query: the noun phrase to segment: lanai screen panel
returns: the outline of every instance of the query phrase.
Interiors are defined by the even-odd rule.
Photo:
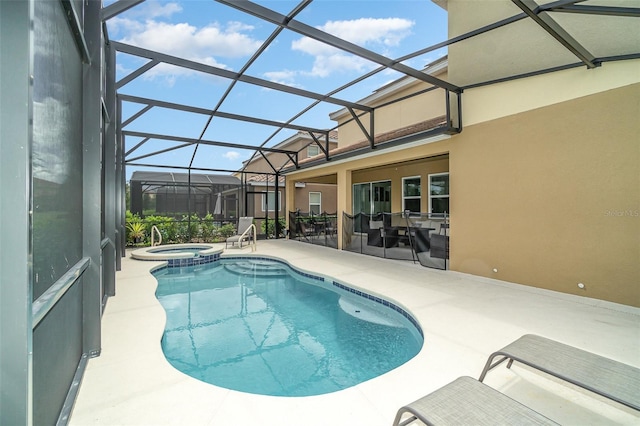
[[[82,258],[83,228],[82,116],[83,84],[83,65],[61,2],[55,1],[35,1],[34,45],[32,174],[33,178],[33,228],[32,233],[33,255],[33,301],[37,299]],[[55,424],[62,408],[82,353],[82,329],[83,323],[82,282],[77,282],[59,301],[37,326],[33,332],[33,424]]]

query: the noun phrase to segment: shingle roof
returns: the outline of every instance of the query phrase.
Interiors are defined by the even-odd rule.
[[[437,128],[446,125],[446,116],[442,116],[391,131],[379,134],[374,137],[374,144],[378,145],[409,135]],[[368,147],[371,143],[366,139],[356,143],[343,147],[339,147],[329,151],[329,155],[332,156]],[[305,164],[311,162],[316,161],[324,156],[324,154],[319,154],[319,155],[301,160],[300,159],[299,164]]]

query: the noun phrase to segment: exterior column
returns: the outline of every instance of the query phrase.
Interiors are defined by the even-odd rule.
[[[352,213],[352,177],[351,170],[342,168],[337,171],[337,211],[338,219],[337,217],[338,231],[338,249],[342,250],[343,246],[343,212],[350,214]]]
[[[288,176],[285,175],[285,185],[284,189],[285,195],[285,205],[287,208],[285,211],[286,225],[286,229],[290,231],[292,225],[289,220],[289,211],[295,208],[295,181]],[[291,237],[291,232],[288,233],[289,237]]]

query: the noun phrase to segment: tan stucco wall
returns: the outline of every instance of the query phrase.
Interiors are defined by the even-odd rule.
[[[295,204],[293,210],[299,210],[303,212],[309,212],[309,192],[321,192],[321,212],[335,213],[337,208],[337,185],[328,184],[306,183],[304,188],[295,188],[295,193],[294,198]]]
[[[402,101],[376,108],[374,115],[374,132],[377,135],[446,115],[446,95],[444,89],[435,89],[428,92],[408,98]],[[344,124],[352,116],[347,114],[340,117],[339,123],[339,147],[345,147],[366,140],[365,136],[356,122],[352,121]],[[371,106],[376,106],[417,93],[433,86],[423,82],[416,82],[390,96],[383,97]],[[359,118],[364,127],[369,131],[370,117],[368,113]],[[446,73],[441,73],[437,78],[446,79]]]
[[[636,306],[640,306],[640,119],[640,83],[467,127],[450,141],[451,201],[451,269],[463,272]],[[584,290],[578,289],[578,282],[586,285]]]
[[[286,154],[271,152],[265,152],[265,156],[269,159],[269,163],[260,154],[256,154],[247,169],[248,170],[254,172],[274,173],[272,166],[278,168],[290,161],[288,156]],[[278,148],[280,149],[292,151],[300,151],[298,155],[300,161],[308,158],[306,146],[315,142],[308,136],[304,135],[303,137],[298,137],[290,143],[285,145],[279,145]],[[330,142],[329,149],[335,149],[337,146],[337,142]],[[320,138],[320,142],[324,145],[324,139]],[[252,176],[254,175],[249,173],[248,175]],[[240,177],[239,173],[235,174]]]
[[[640,59],[605,63],[600,67],[590,70],[581,67],[492,85],[469,89],[464,92],[462,101],[464,125],[468,126],[506,116],[567,101],[573,99],[633,84],[640,80]]]

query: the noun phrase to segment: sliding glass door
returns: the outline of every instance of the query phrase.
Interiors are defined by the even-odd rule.
[[[380,213],[391,213],[391,181],[380,181],[378,182],[372,182],[356,184],[353,185],[353,214],[357,215],[361,213],[368,215]],[[356,220],[354,232],[361,232],[360,220]]]

